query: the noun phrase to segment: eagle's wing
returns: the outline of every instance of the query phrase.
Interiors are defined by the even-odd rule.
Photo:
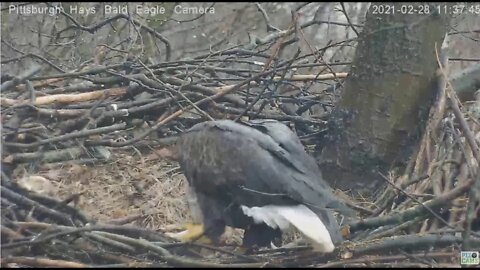
[[[316,190],[331,190],[331,188],[322,178],[321,172],[314,158],[307,154],[297,135],[289,128],[287,126],[276,120],[268,119],[259,119],[255,120],[251,120],[247,122],[242,122],[242,124],[255,128],[265,134],[269,135],[277,144],[288,152],[291,159],[298,161],[304,167],[303,172],[307,172],[312,177]],[[332,196],[325,207],[338,211],[347,216],[355,216],[357,213],[348,207],[341,201]],[[266,143],[268,148],[270,144]],[[333,192],[329,194],[333,196]]]
[[[292,213],[300,214],[307,222],[308,213],[294,212],[282,206],[306,205],[320,218],[330,234],[334,243],[341,240],[338,224],[329,209],[337,210],[349,213],[353,212],[334,196],[329,186],[322,180],[320,171],[314,160],[304,151],[303,146],[296,146],[293,139],[289,145],[288,137],[297,137],[285,131],[274,135],[271,131],[275,131],[275,127],[268,127],[262,132],[256,129],[227,120],[199,123],[182,136],[179,142],[182,148],[180,156],[180,163],[190,183],[197,191],[222,203],[230,202],[253,209],[256,207],[275,206],[276,211],[285,218],[293,218]],[[291,220],[292,225],[299,220]],[[311,234],[324,235],[312,231]],[[264,217],[269,215],[264,211]]]
[[[236,199],[241,204],[255,206],[262,204],[290,204],[294,202],[301,203],[320,209],[335,206],[340,206],[338,210],[352,214],[348,210],[352,211],[334,196],[330,188],[321,178],[321,174],[317,166],[311,166],[315,161],[303,151],[304,155],[289,152],[269,136],[255,129],[240,125],[228,120],[205,122],[197,125],[183,136],[182,147],[186,147],[183,152],[183,161],[186,169],[194,170],[195,177],[191,177],[198,183],[191,183],[198,189],[216,196],[227,196]]]

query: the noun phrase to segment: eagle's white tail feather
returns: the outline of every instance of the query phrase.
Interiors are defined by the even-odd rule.
[[[245,206],[241,206],[245,215],[252,217],[256,223],[264,223],[273,228],[279,228],[282,230],[287,230],[290,224],[295,227],[311,241],[316,251],[328,253],[333,252],[334,248],[335,248],[328,230],[320,219],[314,212],[304,205],[288,206],[282,206],[268,205],[261,207],[255,207],[249,208]]]
[[[262,207],[254,207],[250,208],[242,205],[241,207],[245,215],[253,218],[255,223],[259,224],[260,223],[265,223],[269,226],[273,228],[279,228],[282,230],[286,230],[289,228],[290,222],[284,217],[277,212],[278,206],[269,205]]]

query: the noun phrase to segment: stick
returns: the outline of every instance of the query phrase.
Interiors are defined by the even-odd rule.
[[[464,132],[466,139],[469,144],[473,154],[476,159],[479,164],[480,162],[480,155],[478,146],[476,143],[474,136],[469,127],[459,107],[458,103],[458,99],[454,91],[454,89],[449,79],[447,81],[448,86],[447,91],[447,96],[448,96],[455,116],[459,122],[460,126]],[[447,76],[439,59],[437,48],[435,51],[436,52],[437,60],[439,67],[445,78],[447,78]]]
[[[47,215],[64,224],[72,224],[72,221],[64,214],[54,210],[52,210],[34,201],[15,192],[7,188],[2,185],[1,187],[1,195],[13,201],[19,205],[22,205],[26,207],[29,207],[41,213],[47,214]]]
[[[13,143],[7,142],[3,145],[21,148],[34,148],[46,144],[56,142],[82,137],[87,137],[93,135],[105,133],[118,130],[124,130],[127,126],[126,122],[119,124],[93,129],[88,130],[84,130],[77,132],[66,134],[59,136],[39,141],[30,144],[18,143]]]
[[[37,267],[44,267],[65,268],[87,268],[88,266],[84,264],[80,263],[62,260],[54,260],[45,258],[41,258],[27,257],[20,256],[18,257],[14,257],[0,258],[0,263],[4,268],[7,264],[12,263],[19,264]]]
[[[404,255],[393,255],[389,256],[379,256],[377,257],[367,256],[360,258],[350,259],[332,262],[317,266],[320,268],[333,268],[343,266],[347,264],[356,263],[369,263],[387,261],[404,261],[407,257]],[[433,252],[425,254],[422,253],[416,254],[413,256],[424,258],[451,258],[458,254],[455,253],[447,252]]]
[[[349,225],[351,231],[378,227],[383,225],[396,224],[404,222],[425,214],[426,210],[423,205],[418,205],[399,213],[394,213],[387,216],[375,217],[355,222]],[[468,181],[445,193],[435,198],[424,203],[424,205],[432,209],[447,204],[470,189],[474,181]]]
[[[385,252],[399,249],[418,250],[426,248],[435,247],[439,248],[455,244],[460,244],[462,241],[462,237],[450,235],[433,234],[421,235],[416,234],[414,235],[410,235],[394,236],[377,240],[356,244],[354,246],[353,251],[356,255],[380,251]],[[480,247],[480,239],[472,239],[472,243]]]

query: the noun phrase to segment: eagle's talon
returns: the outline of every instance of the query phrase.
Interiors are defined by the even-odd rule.
[[[195,242],[203,244],[212,244],[212,240],[205,236],[204,233],[205,232],[203,224],[192,224],[190,223],[185,225],[181,227],[186,230],[176,233],[165,233],[165,235],[178,240],[182,242]]]

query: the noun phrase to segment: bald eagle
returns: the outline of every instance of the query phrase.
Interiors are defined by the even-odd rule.
[[[239,123],[229,120],[218,120],[199,123],[181,135],[177,142],[177,157],[190,189],[189,200],[193,202],[196,216],[200,223],[195,231],[191,226],[186,232],[170,235],[183,240],[191,240],[201,234],[215,242],[224,232],[226,226],[244,229],[243,246],[248,247],[268,247],[282,236],[282,232],[293,226],[309,240],[317,251],[328,253],[334,251],[335,245],[342,241],[339,224],[333,214],[333,210],[352,217],[355,212],[334,196],[330,186],[322,178],[320,170],[315,160],[307,154],[298,137],[285,125],[275,120],[254,120]]]

